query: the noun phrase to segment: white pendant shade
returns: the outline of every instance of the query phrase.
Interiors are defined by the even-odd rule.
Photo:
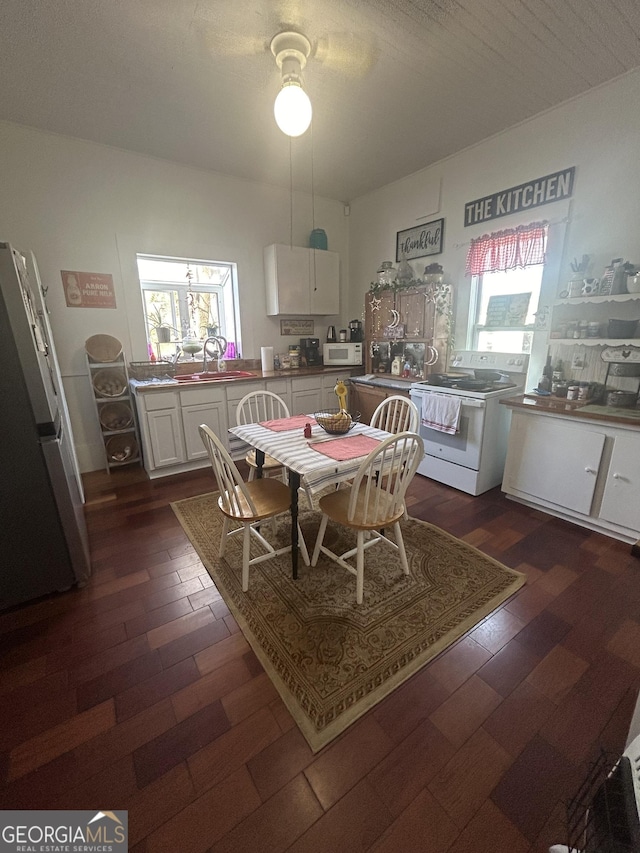
[[[312,107],[309,97],[299,83],[292,81],[285,83],[276,98],[274,105],[274,114],[277,125],[286,135],[293,137],[299,136],[307,130],[311,122],[312,114]]]

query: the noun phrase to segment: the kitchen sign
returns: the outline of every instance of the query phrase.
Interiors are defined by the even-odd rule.
[[[465,204],[464,227],[474,225],[571,197],[574,184],[575,166],[568,169],[548,175]]]
[[[116,301],[112,275],[65,270],[61,272],[67,307],[82,308],[116,308]]]

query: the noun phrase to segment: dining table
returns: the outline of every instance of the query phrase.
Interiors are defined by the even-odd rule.
[[[291,417],[265,422],[244,424],[229,428],[230,438],[230,453],[233,458],[241,458],[251,448],[256,450],[257,477],[262,477],[262,466],[266,453],[287,469],[291,495],[291,555],[293,580],[298,578],[298,497],[301,484],[311,501],[312,496],[330,484],[338,484],[354,477],[364,459],[379,442],[389,437],[391,433],[358,422],[345,434],[334,435],[328,433],[317,423],[312,415],[297,415]]]

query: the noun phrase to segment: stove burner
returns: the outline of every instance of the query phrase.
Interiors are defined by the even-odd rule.
[[[454,374],[430,374],[422,384],[434,387],[439,387],[462,391],[470,391],[478,393],[488,393],[505,389],[516,387],[515,383],[506,381],[489,381],[488,378],[474,378],[468,375]]]

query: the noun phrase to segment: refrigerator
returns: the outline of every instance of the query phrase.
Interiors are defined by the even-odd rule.
[[[2,427],[0,437],[0,610],[55,592],[86,583],[91,571],[88,540],[83,504],[84,498],[69,416],[46,305],[45,294],[32,252],[24,255],[6,242],[0,242],[0,406]]]

